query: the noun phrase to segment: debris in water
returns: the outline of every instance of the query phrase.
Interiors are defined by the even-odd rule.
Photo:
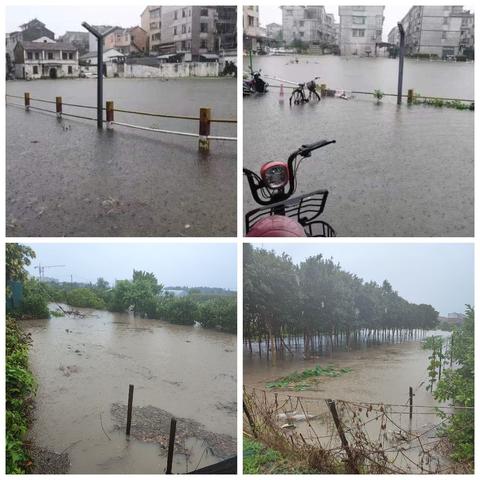
[[[69,455],[65,451],[59,454],[58,453],[34,446],[29,448],[29,455],[32,461],[33,467],[31,474],[65,474],[69,472],[70,466],[70,462]]]
[[[177,418],[177,422],[175,444],[175,453],[188,455],[189,453],[185,446],[187,439],[194,438],[204,441],[212,451],[213,455],[219,458],[226,458],[236,453],[236,442],[235,438],[225,434],[219,434],[207,431],[203,425],[196,421],[191,419]],[[169,412],[153,406],[147,406],[145,407],[134,407],[132,416],[131,435],[138,440],[146,442],[158,443],[165,451],[168,447],[170,421],[173,416]],[[115,429],[121,430],[125,430],[127,411],[127,406],[115,403],[111,407],[111,413]]]

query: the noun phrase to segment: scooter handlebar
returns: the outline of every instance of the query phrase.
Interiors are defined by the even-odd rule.
[[[316,143],[302,145],[297,152],[297,154],[298,154],[305,157],[305,156],[309,156],[311,152],[317,149],[333,143],[336,143],[336,140],[320,140],[322,141],[314,142]]]

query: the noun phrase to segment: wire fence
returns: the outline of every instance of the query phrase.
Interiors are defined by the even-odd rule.
[[[456,408],[451,406],[414,405],[412,419],[410,413],[409,399],[405,404],[391,404],[312,397],[265,390],[246,386],[244,390],[244,409],[245,431],[272,448],[290,457],[303,460],[310,468],[322,473],[391,473],[400,474],[423,473],[462,473],[466,466],[453,465],[446,454],[449,445],[442,432],[442,428]],[[430,420],[425,421],[424,415],[431,415]]]

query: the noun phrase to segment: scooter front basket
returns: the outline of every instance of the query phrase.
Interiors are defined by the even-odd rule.
[[[307,236],[333,237],[336,236],[334,229],[327,223],[316,219],[323,213],[328,195],[328,190],[319,190],[314,192],[289,199],[283,202],[276,203],[268,206],[255,209],[247,213],[245,217],[246,221],[246,232],[247,234],[256,222],[268,216],[275,215],[285,215],[295,220],[303,226]]]

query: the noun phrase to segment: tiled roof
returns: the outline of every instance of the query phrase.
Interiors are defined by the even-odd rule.
[[[58,42],[53,43],[45,42],[31,42],[26,41],[22,42],[18,42],[24,47],[25,50],[35,50],[39,51],[43,50],[58,51],[56,50],[71,51],[77,51],[78,49],[73,45],[68,43]]]

